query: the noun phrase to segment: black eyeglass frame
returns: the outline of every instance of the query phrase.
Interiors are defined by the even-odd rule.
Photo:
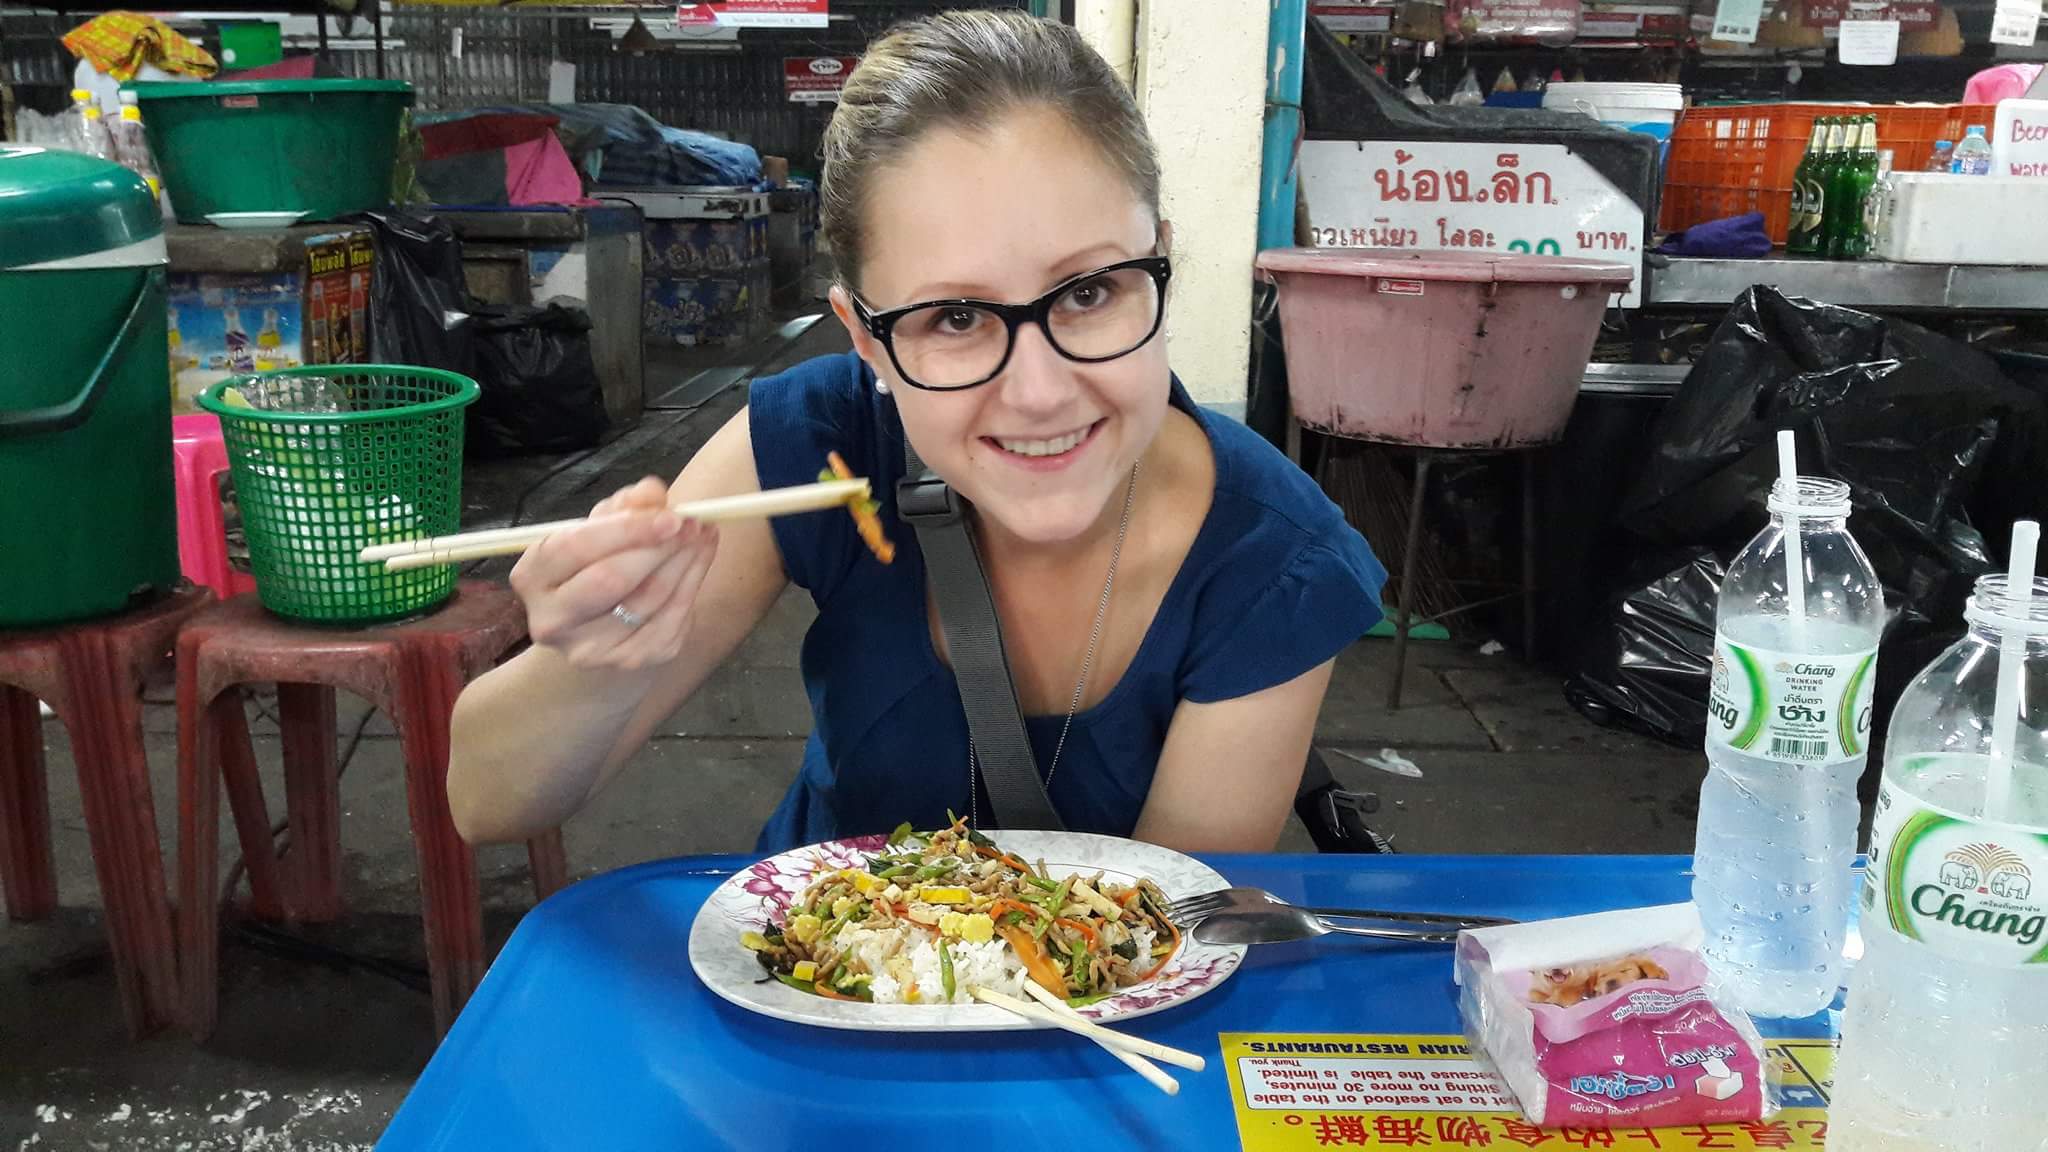
[[[1170,256],[1151,256],[1115,263],[1067,278],[1033,301],[1011,304],[972,298],[951,298],[919,302],[876,313],[851,290],[849,296],[857,317],[869,333],[883,345],[903,382],[922,391],[943,392],[959,391],[982,386],[1001,374],[1014,352],[1017,330],[1026,323],[1035,323],[1058,354],[1072,362],[1090,364],[1109,362],[1131,354],[1152,341],[1163,324],[1168,286],[1172,273]],[[1006,324],[1006,347],[995,367],[985,376],[969,383],[953,385],[927,385],[913,378],[898,358],[893,339],[894,326],[906,315],[933,308],[969,307],[993,314]],[[1145,336],[1123,351],[1103,356],[1079,356],[1064,349],[1048,323],[1053,303],[1077,285],[1125,269],[1141,269],[1153,279],[1158,300],[1153,323]]]

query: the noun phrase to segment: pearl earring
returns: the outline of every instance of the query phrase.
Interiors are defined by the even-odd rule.
[[[875,384],[876,391],[882,395],[887,395],[891,392],[887,382],[878,378]]]

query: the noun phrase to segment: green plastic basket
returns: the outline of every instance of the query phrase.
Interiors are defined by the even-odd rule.
[[[476,382],[455,373],[411,366],[339,365],[278,370],[224,379],[197,397],[200,407],[219,416],[259,597],[268,610],[289,618],[340,625],[385,621],[421,613],[443,602],[454,590],[458,571],[451,565],[392,572],[357,559],[365,546],[455,532],[459,524],[464,408],[480,394]]]

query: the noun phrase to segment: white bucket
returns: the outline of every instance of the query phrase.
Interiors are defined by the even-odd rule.
[[[1545,87],[1542,106],[1549,110],[1577,111],[1614,126],[1668,140],[1679,111],[1684,107],[1683,89],[1676,84],[1633,83],[1557,82]]]

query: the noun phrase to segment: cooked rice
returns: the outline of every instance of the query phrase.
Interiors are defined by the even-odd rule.
[[[868,988],[875,1003],[946,1004],[942,969],[933,933],[918,927],[898,924],[875,927],[848,924],[835,938],[848,956],[860,960],[875,977]],[[955,993],[951,1003],[973,1003],[969,988],[980,986],[1017,996],[1025,996],[1026,969],[1014,952],[999,938],[980,944],[949,938],[947,944],[955,975]],[[918,992],[914,1001],[907,994],[912,985]]]

